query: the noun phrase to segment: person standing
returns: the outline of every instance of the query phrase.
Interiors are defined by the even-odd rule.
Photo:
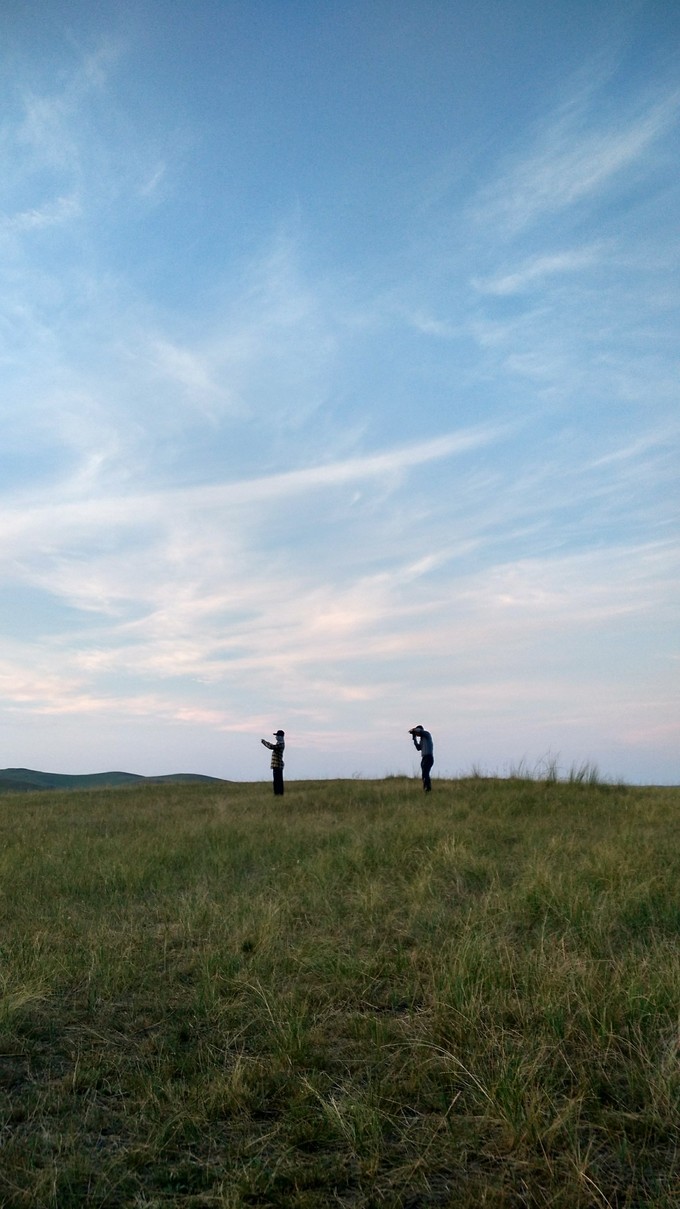
[[[264,738],[260,742],[266,747],[272,751],[271,762],[271,766],[273,778],[273,789],[274,795],[279,796],[284,795],[284,787],[283,772],[284,766],[283,755],[285,747],[285,732],[280,729],[275,733],[276,742],[273,744]]]
[[[424,792],[430,792],[432,788],[430,774],[434,761],[432,736],[430,732],[424,729],[420,724],[409,731],[417,751],[421,753],[421,773]]]

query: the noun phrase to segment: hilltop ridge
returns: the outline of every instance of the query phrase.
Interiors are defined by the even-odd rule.
[[[45,772],[23,768],[8,768],[0,770],[0,792],[33,792],[37,790],[80,789],[111,787],[145,783],[226,783],[223,779],[200,774],[186,773],[178,773],[155,776],[147,776],[121,771],[113,771],[90,774],[62,774]]]

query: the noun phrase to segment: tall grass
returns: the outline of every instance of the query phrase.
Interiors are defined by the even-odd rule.
[[[677,1205],[680,981],[677,823],[680,791],[607,786],[585,774],[563,781],[531,778],[441,780],[427,797],[409,780],[291,783],[283,801],[273,799],[269,785],[179,786],[18,796],[1,801],[0,986],[0,1201],[3,1206],[228,1206],[462,1206],[600,1206],[665,1209]]]

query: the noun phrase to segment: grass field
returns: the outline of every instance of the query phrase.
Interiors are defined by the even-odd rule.
[[[407,780],[290,783],[282,801],[265,785],[163,786],[3,796],[0,806],[0,1204],[5,1207],[322,1207],[548,1206],[677,1209],[679,1201],[680,790],[603,785],[593,776],[566,783],[528,778],[439,780],[430,796]]]

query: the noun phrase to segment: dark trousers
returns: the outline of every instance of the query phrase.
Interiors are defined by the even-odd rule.
[[[431,788],[430,772],[433,766],[434,760],[433,755],[424,755],[421,760],[421,772],[424,791],[429,792]]]
[[[284,794],[283,768],[275,768],[272,770],[273,780],[273,789],[274,795],[280,796]]]

